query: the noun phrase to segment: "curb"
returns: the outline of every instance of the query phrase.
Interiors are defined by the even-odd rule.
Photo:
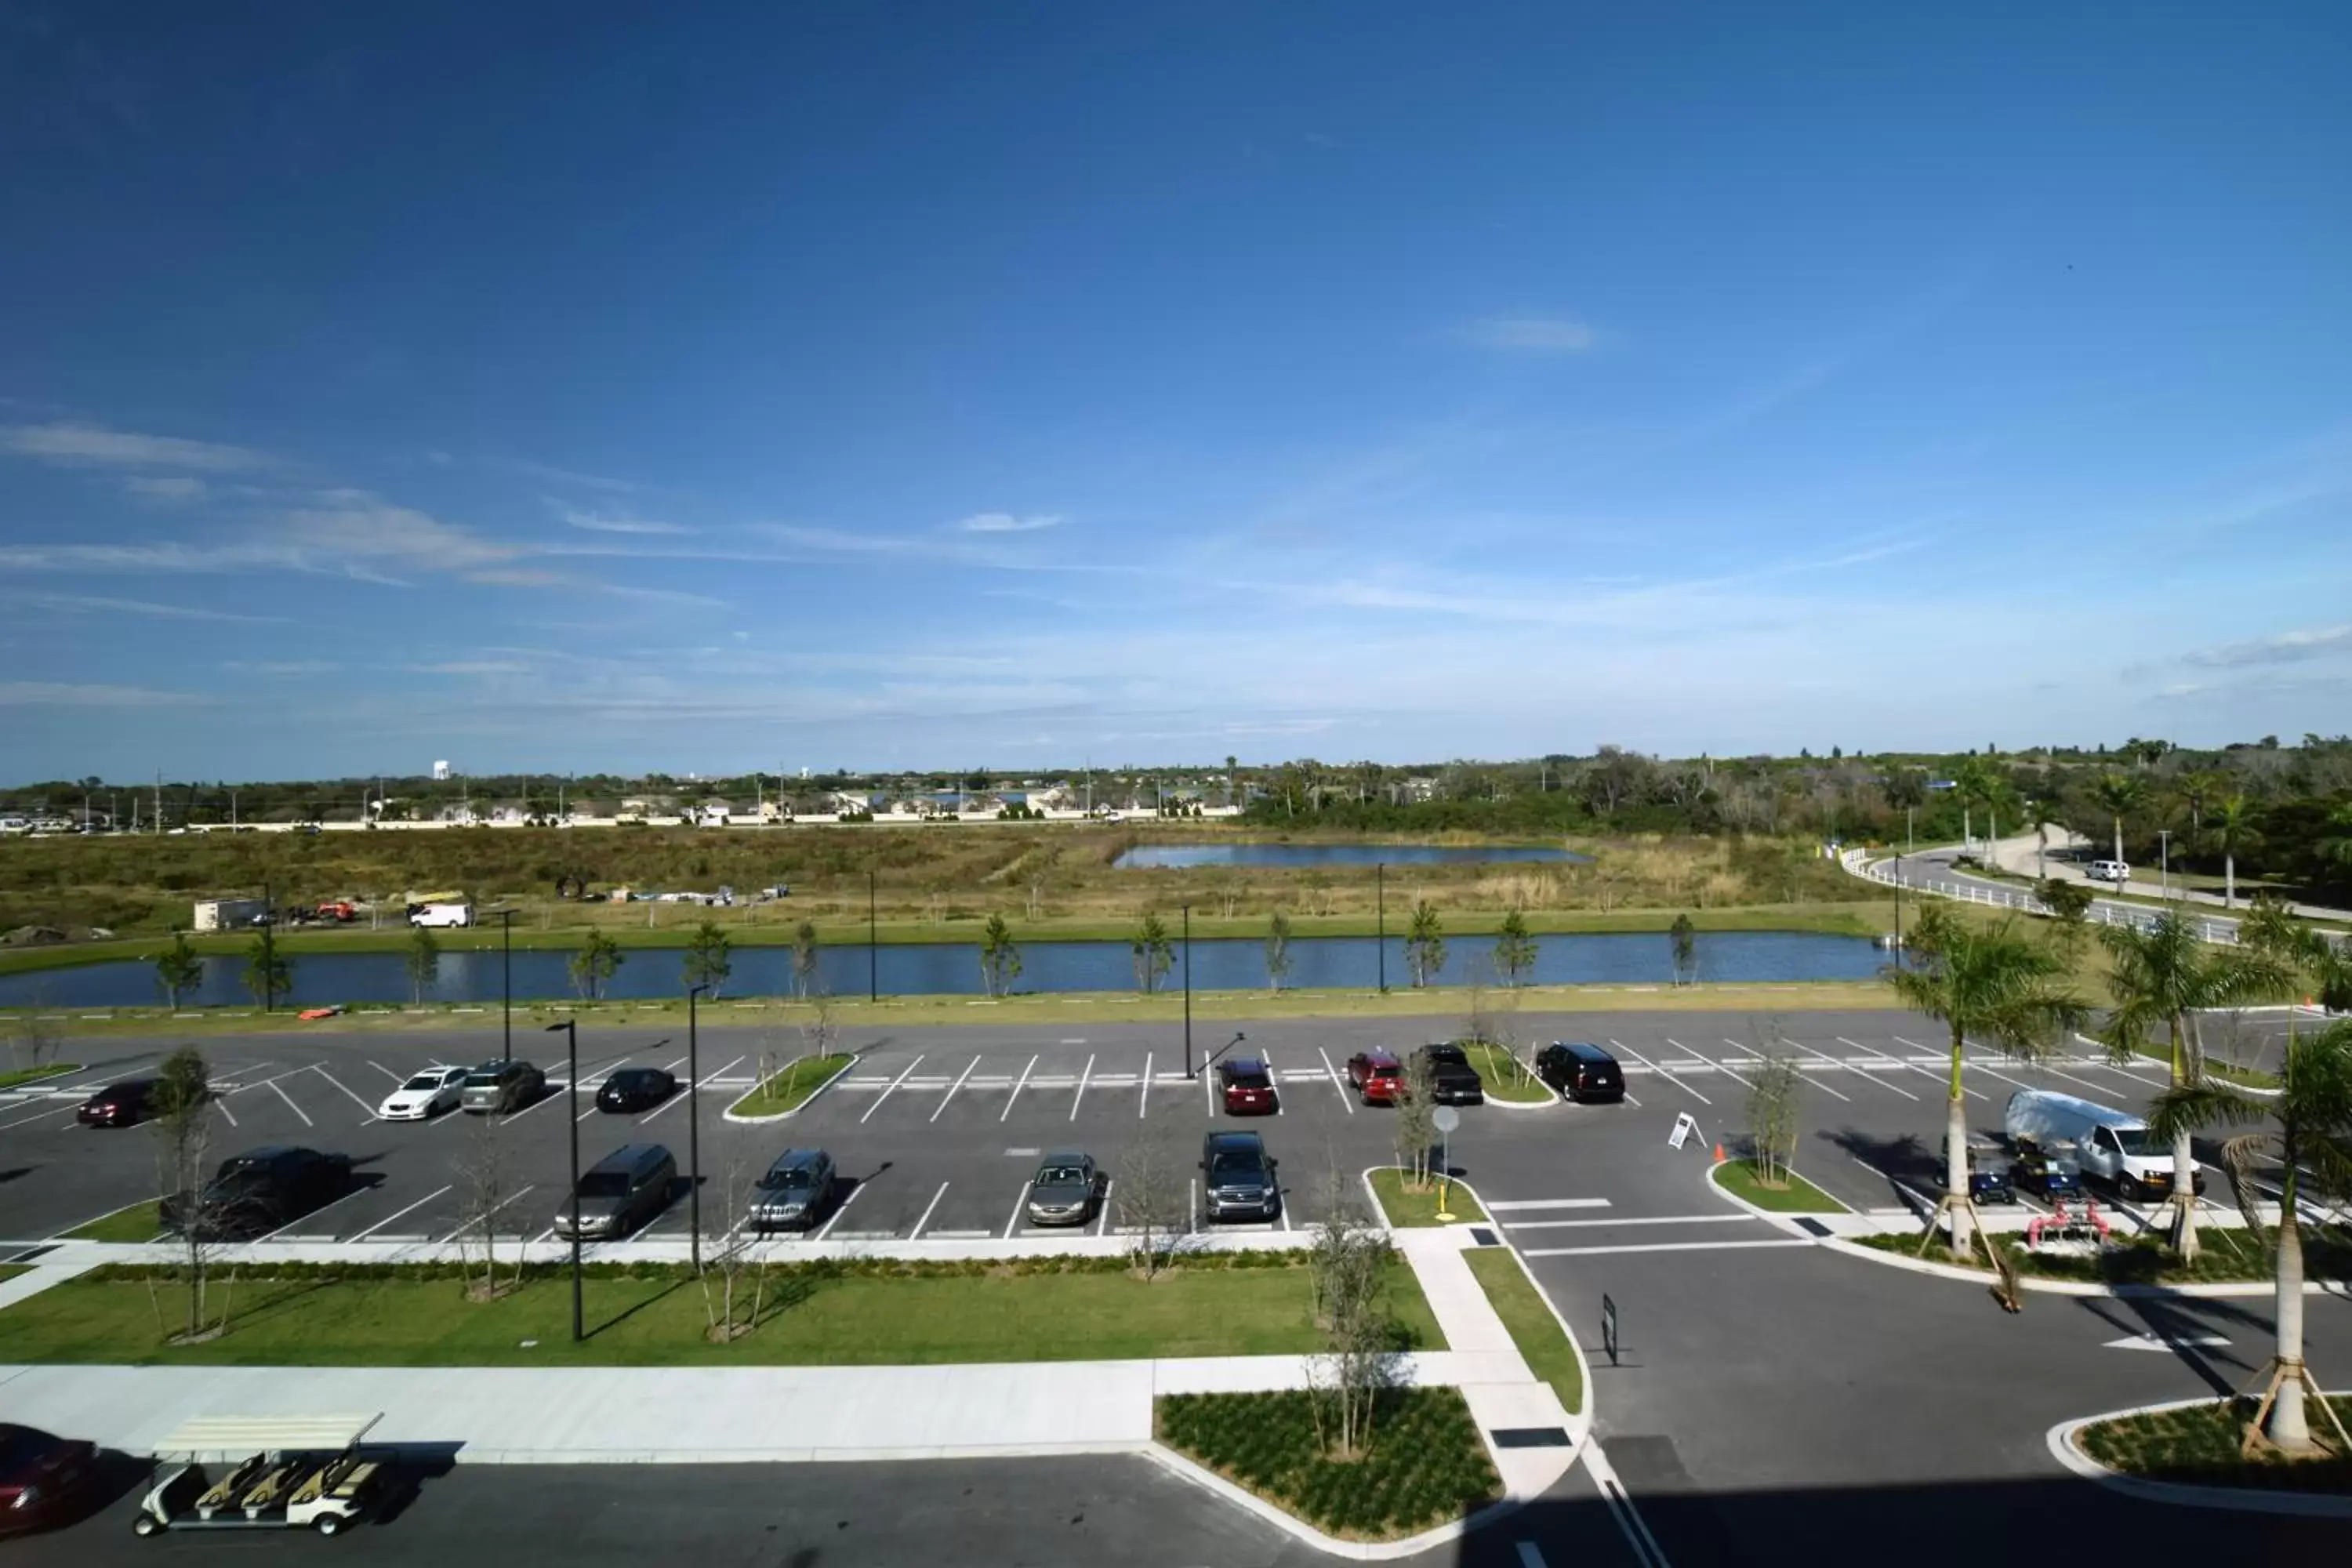
[[[2138,1500],[2184,1506],[2279,1515],[2328,1518],[2352,1518],[2352,1497],[2279,1490],[2199,1486],[2149,1480],[2113,1469],[2084,1454],[2074,1439],[2081,1429],[2097,1422],[2224,1402],[2208,1398],[2192,1398],[2132,1407],[2062,1422],[2050,1428],[2045,1440],[2053,1457],[2073,1474]],[[2330,1394],[2331,1400],[2344,1398],[2343,1394]]]
[[[1173,1475],[1219,1497],[1283,1531],[1286,1534],[1328,1555],[1357,1561],[1390,1561],[1413,1556],[1455,1540],[1522,1507],[1525,1500],[1505,1497],[1463,1518],[1409,1537],[1385,1542],[1347,1542],[1327,1535],[1276,1505],[1155,1441],[1141,1449],[1143,1455]]]
[[[2134,1284],[2106,1285],[2068,1280],[2046,1279],[2021,1274],[2019,1283],[2023,1289],[2055,1295],[2093,1299],[2201,1299],[2213,1300],[2270,1298],[2275,1294],[2274,1283],[2263,1281],[2162,1285]],[[1944,1279],[1987,1286],[1998,1282],[1990,1270],[1969,1268],[1865,1247],[1841,1237],[1815,1238],[1821,1247],[1875,1263]],[[2307,1281],[2304,1294],[2352,1299],[2352,1286],[2334,1281]]]
[[[739,1115],[731,1105],[722,1112],[722,1121],[738,1124],[762,1125],[793,1117],[812,1104],[845,1074],[860,1063],[863,1052],[852,1051],[844,1064],[814,1089],[800,1103],[790,1110],[765,1115]],[[759,1089],[756,1084],[734,1103],[739,1104]]]
[[[1467,1181],[1449,1177],[1446,1184],[1468,1192],[1486,1217],[1475,1220],[1458,1218],[1453,1221],[1424,1226],[1399,1226],[1391,1224],[1386,1217],[1386,1210],[1371,1183],[1372,1174],[1381,1171],[1396,1171],[1402,1175],[1405,1168],[1397,1164],[1383,1164],[1365,1168],[1359,1175],[1371,1212],[1385,1233],[1391,1235],[1407,1230],[1449,1231],[1460,1226],[1474,1225],[1496,1225],[1483,1197]]]
[[[1753,1216],[1788,1233],[1801,1236],[1810,1240],[1822,1240],[1795,1222],[1800,1216],[1793,1212],[1768,1210],[1745,1199],[1725,1188],[1717,1179],[1717,1173],[1731,1160],[1711,1162],[1706,1173],[1706,1184],[1718,1196],[1744,1210]],[[1840,1209],[1825,1212],[1852,1214],[1857,1212],[1841,1203]],[[1814,1184],[1809,1184],[1835,1202],[1839,1201]],[[1788,1169],[1792,1175],[1801,1176],[1791,1164]]]
[[[1591,1410],[1594,1401],[1591,1366],[1578,1337],[1514,1244],[1505,1238],[1500,1244],[1512,1257],[1538,1296],[1561,1330],[1576,1359],[1580,1373],[1580,1410],[1568,1413],[1573,1447],[1580,1451],[1590,1436],[1593,1420]]]

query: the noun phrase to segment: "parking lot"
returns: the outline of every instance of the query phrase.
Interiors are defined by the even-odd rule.
[[[1149,1138],[1179,1173],[1191,1173],[1202,1133],[1217,1126],[1250,1125],[1280,1161],[1286,1206],[1270,1229],[1307,1225],[1328,1211],[1333,1174],[1351,1194],[1358,1171],[1395,1158],[1394,1111],[1362,1105],[1343,1077],[1346,1057],[1370,1045],[1402,1051],[1446,1031],[1444,1022],[1285,1020],[1249,1025],[1233,1053],[1264,1058],[1280,1089],[1277,1113],[1244,1120],[1222,1112],[1208,1072],[1187,1079],[1182,1036],[1167,1026],[1092,1026],[1056,1035],[976,1025],[846,1038],[857,1064],[794,1118],[746,1127],[719,1114],[750,1086],[763,1056],[788,1060],[793,1040],[719,1026],[702,1032],[699,1089],[705,1230],[725,1230],[767,1163],[788,1146],[820,1145],[837,1161],[845,1190],[814,1233],[834,1241],[1019,1236],[1024,1185],[1043,1152],[1071,1147],[1095,1155],[1110,1184],[1095,1229],[1117,1227],[1121,1160]],[[1776,1038],[1804,1073],[1799,1169],[1855,1208],[1891,1207],[1937,1184],[1945,1071],[1931,1026],[1906,1013],[1837,1013],[1775,1019],[1713,1014],[1529,1015],[1514,1021],[1520,1041],[1586,1037],[1611,1047],[1627,1071],[1624,1104],[1467,1107],[1445,1152],[1527,1246],[1629,1246],[1738,1228],[1700,1183],[1709,1148],[1738,1140],[1754,1063]],[[482,1119],[450,1112],[425,1123],[383,1123],[375,1107],[414,1068],[497,1054],[496,1030],[437,1036],[220,1040],[207,1049],[217,1089],[213,1153],[289,1142],[353,1155],[360,1181],[351,1194],[286,1226],[280,1239],[447,1243],[465,1228]],[[0,1237],[37,1240],[155,1195],[155,1142],[142,1131],[79,1128],[72,1108],[93,1087],[152,1068],[165,1047],[126,1045],[47,1093],[0,1096]],[[557,1042],[535,1034],[517,1045],[549,1072],[550,1094],[499,1121],[505,1180],[500,1235],[542,1237],[566,1184],[568,1116],[575,1113]],[[595,1111],[591,1091],[616,1068],[656,1066],[686,1078],[686,1043],[672,1034],[615,1029],[583,1033],[578,1120],[583,1165],[630,1141],[665,1142],[687,1166],[686,1094],[631,1116]],[[2062,1059],[2028,1068],[1972,1047],[1965,1077],[1972,1129],[1996,1133],[2006,1096],[2020,1087],[2050,1088],[2137,1110],[2164,1080],[2159,1063],[2111,1064],[2085,1043]],[[684,1236],[688,1205],[676,1201],[643,1234]],[[1194,1066],[1237,1031],[1199,1027]],[[1676,1115],[1689,1114],[1699,1134],[1680,1151],[1666,1145]]]

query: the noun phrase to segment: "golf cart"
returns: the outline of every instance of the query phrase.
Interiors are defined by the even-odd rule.
[[[142,1499],[131,1528],[143,1538],[170,1530],[313,1529],[322,1535],[334,1536],[362,1518],[377,1501],[384,1476],[381,1466],[360,1456],[360,1438],[383,1417],[379,1415],[308,1417],[204,1417],[188,1420],[156,1444],[154,1453],[166,1470]],[[228,1465],[215,1481],[204,1467]]]

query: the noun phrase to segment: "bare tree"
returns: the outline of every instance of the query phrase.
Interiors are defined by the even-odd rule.
[[[1117,1219],[1121,1231],[1130,1237],[1134,1261],[1148,1280],[1171,1263],[1177,1246],[1189,1226],[1188,1186],[1165,1122],[1147,1121],[1139,1135],[1129,1144],[1120,1160],[1114,1190]]]
[[[1797,1139],[1801,1078],[1791,1054],[1775,1045],[1768,1045],[1759,1065],[1747,1073],[1751,1085],[1747,1100],[1752,1159],[1758,1182],[1766,1187],[1785,1188]]]
[[[722,1167],[712,1220],[728,1227],[702,1244],[703,1268],[698,1278],[706,1310],[706,1339],[726,1344],[754,1331],[766,1303],[769,1271],[768,1259],[744,1218],[754,1185],[740,1152],[730,1152]],[[750,1287],[749,1310],[740,1311],[747,1276]]]
[[[205,1060],[193,1047],[182,1047],[163,1062],[151,1098],[151,1124],[155,1141],[160,1212],[179,1245],[179,1272],[186,1291],[185,1328],[173,1342],[186,1342],[218,1331],[208,1319],[207,1288],[226,1219],[211,1198],[209,1169],[212,1094]]]
[[[42,1014],[38,996],[31,1009],[13,1021],[8,1031],[8,1047],[16,1069],[37,1073],[51,1066],[62,1051],[66,1031],[61,1020]]]
[[[1438,1139],[1433,1119],[1436,1107],[1433,1070],[1425,1057],[1417,1051],[1407,1058],[1402,1082],[1395,1102],[1394,1133],[1400,1163],[1416,1187],[1425,1186],[1431,1176],[1430,1154]]]
[[[1331,1458],[1352,1459],[1369,1445],[1381,1394],[1397,1383],[1399,1334],[1386,1299],[1386,1277],[1392,1254],[1386,1235],[1371,1222],[1334,1170],[1332,1205],[1327,1218],[1314,1228],[1308,1265],[1323,1351],[1308,1359],[1308,1381],[1318,1438]]]
[[[495,1300],[520,1285],[522,1264],[521,1236],[516,1234],[512,1273],[501,1283],[495,1258],[502,1214],[518,1194],[499,1115],[491,1113],[476,1117],[466,1153],[456,1168],[462,1185],[459,1248],[465,1269],[467,1299],[477,1301]],[[481,1273],[478,1279],[472,1272],[472,1248],[479,1247]]]
[[[1293,965],[1291,951],[1291,924],[1286,911],[1277,908],[1270,914],[1264,946],[1265,961],[1270,989],[1278,993]]]

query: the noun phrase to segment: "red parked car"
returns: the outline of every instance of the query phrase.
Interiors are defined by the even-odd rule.
[[[1262,1061],[1255,1058],[1241,1058],[1221,1062],[1218,1068],[1225,1111],[1237,1114],[1274,1113],[1278,1108],[1276,1089],[1270,1073]]]
[[[1349,1081],[1366,1104],[1395,1104],[1403,1088],[1403,1068],[1399,1059],[1387,1050],[1374,1049],[1358,1053],[1348,1059],[1347,1069]]]
[[[65,1439],[33,1427],[0,1423],[0,1533],[49,1526],[75,1520],[90,1502],[100,1476],[97,1451],[88,1441]]]

